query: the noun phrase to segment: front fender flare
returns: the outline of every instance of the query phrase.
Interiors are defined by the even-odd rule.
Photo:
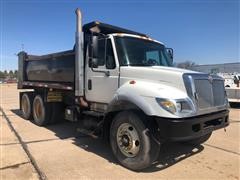
[[[107,111],[107,113],[115,111],[127,110],[132,109],[137,109],[141,110],[147,115],[152,115],[154,114],[154,110],[152,108],[144,98],[140,96],[134,95],[120,94],[116,94],[118,95],[115,95],[113,100],[109,103]]]

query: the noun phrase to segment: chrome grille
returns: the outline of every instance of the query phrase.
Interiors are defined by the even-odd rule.
[[[224,105],[225,101],[225,93],[224,82],[221,80],[214,80],[213,83],[213,90],[214,106],[219,106]]]
[[[202,79],[197,79],[193,82],[195,82],[195,85],[197,96],[198,107],[201,109],[206,108],[213,106],[213,100],[212,85],[208,80]]]
[[[206,74],[185,74],[184,77],[183,75],[186,88],[188,94],[193,100],[200,110],[203,109],[208,109],[214,107],[220,106],[224,106],[225,104],[225,92],[224,83],[223,79],[217,76],[210,76]],[[191,85],[191,83],[193,84],[195,85]]]

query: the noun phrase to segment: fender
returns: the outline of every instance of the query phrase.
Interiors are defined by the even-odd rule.
[[[125,110],[132,109],[139,109],[143,111],[146,115],[150,116],[154,116],[172,118],[176,118],[177,116],[172,114],[161,108],[157,102],[156,101],[156,97],[161,98],[173,98],[178,99],[187,97],[186,93],[185,93],[174,87],[171,87],[165,84],[164,85],[159,83],[153,82],[148,82],[140,80],[136,80],[134,85],[128,82],[124,83],[117,91],[112,100],[109,104],[108,106],[107,113],[115,111]]]
[[[126,110],[133,109],[137,109],[142,110],[145,114],[150,115],[154,112],[153,111],[151,108],[151,106],[148,106],[148,104],[141,96],[139,97],[136,95],[131,96],[130,94],[119,94],[115,95],[113,100],[109,103],[107,111],[107,113],[115,111]]]

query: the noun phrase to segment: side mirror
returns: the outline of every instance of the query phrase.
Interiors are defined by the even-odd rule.
[[[92,56],[93,60],[94,58],[98,58],[98,36],[92,36]]]
[[[98,36],[96,36],[92,35],[91,38],[91,43],[89,47],[89,67],[93,68],[97,68],[98,66]]]
[[[168,54],[171,60],[171,63],[173,63],[173,49],[171,48],[166,48]]]

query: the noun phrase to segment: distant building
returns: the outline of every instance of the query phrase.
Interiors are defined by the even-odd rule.
[[[216,64],[199,65],[192,66],[191,69],[197,71],[201,72],[214,74],[219,73],[240,73],[240,62],[235,62],[237,63],[232,63]]]

